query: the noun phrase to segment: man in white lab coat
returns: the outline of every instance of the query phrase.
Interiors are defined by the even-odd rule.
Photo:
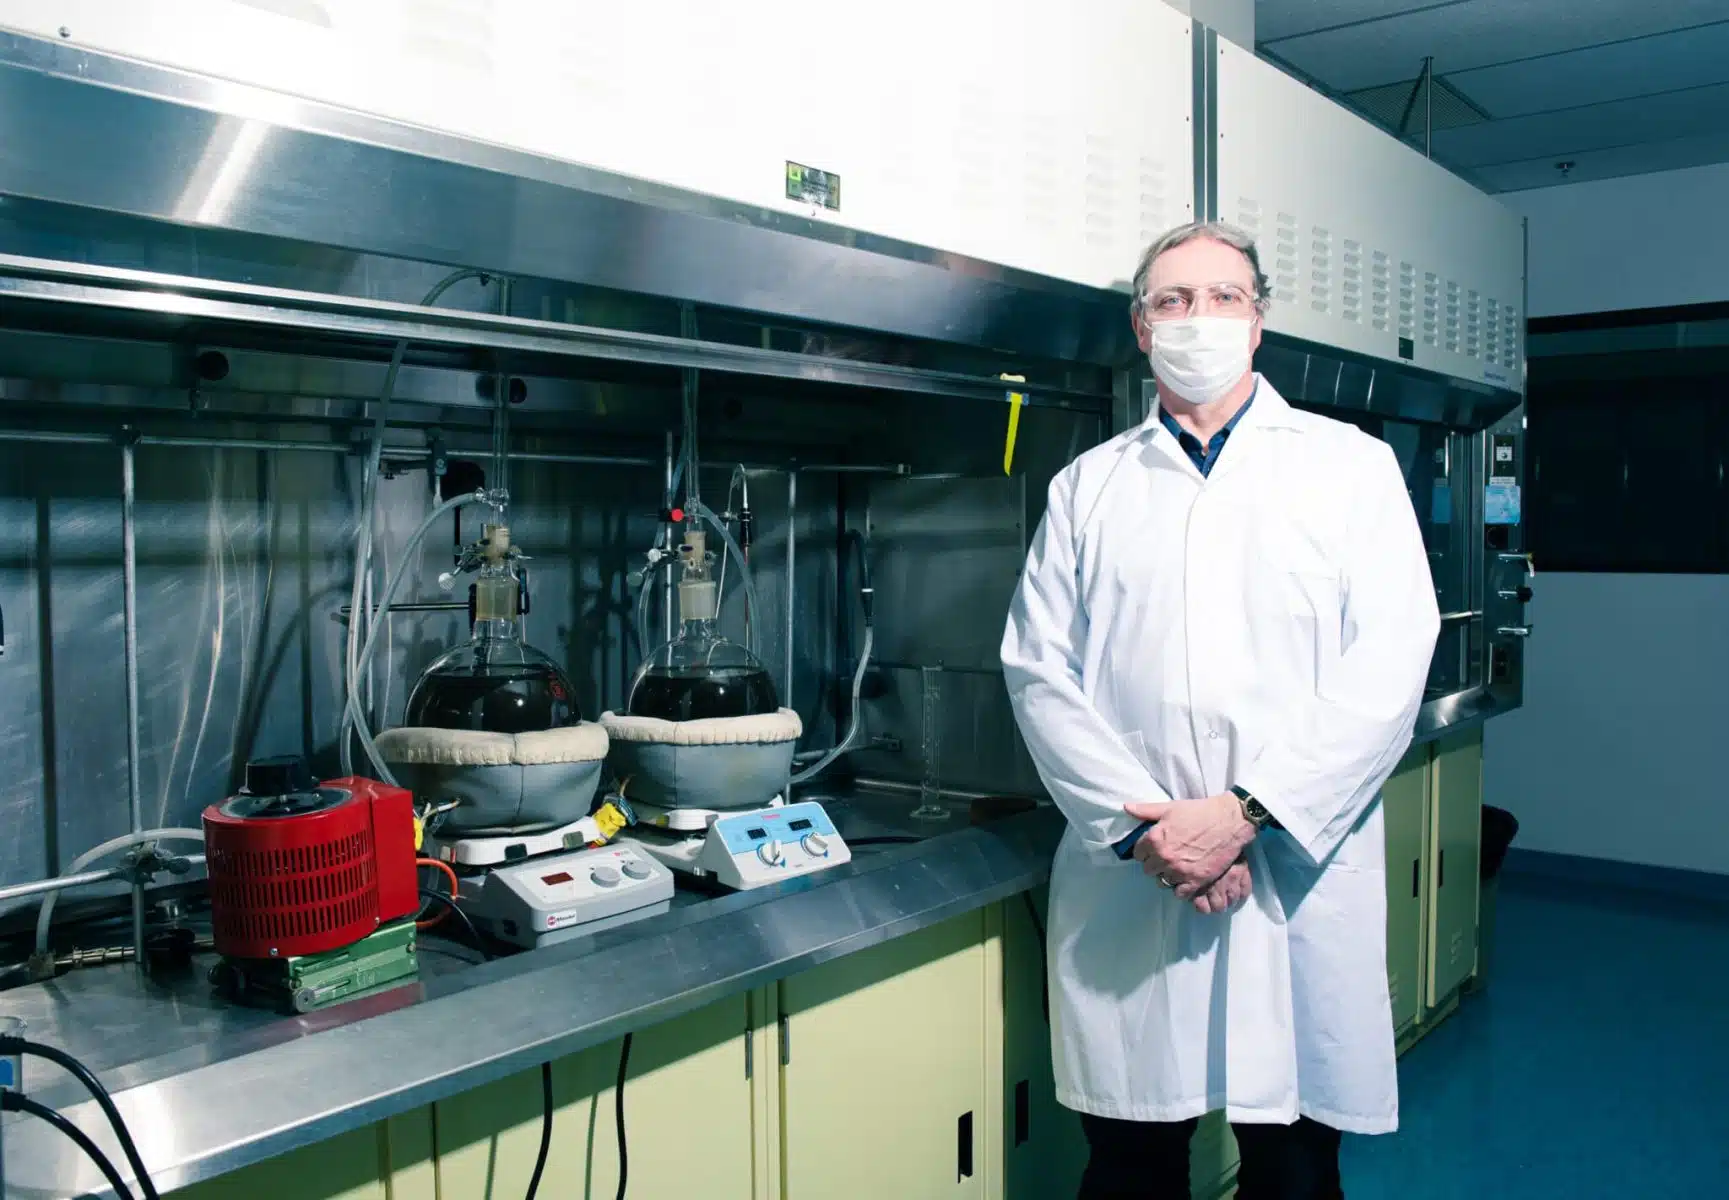
[[[1440,622],[1424,546],[1400,469],[1388,446],[1348,425],[1293,409],[1250,367],[1268,297],[1252,240],[1232,227],[1203,223],[1176,229],[1149,248],[1136,273],[1132,319],[1157,381],[1159,409],[1144,425],[1085,453],[1055,478],[1008,621],[1000,656],[1018,722],[1044,783],[1069,822],[1052,870],[1048,947],[1058,1098],[1081,1114],[1092,1153],[1080,1194],[1086,1199],[1188,1197],[1188,1140],[1200,1115],[1223,1108],[1241,1147],[1239,1200],[1331,1200],[1339,1196],[1339,1133],[1381,1133],[1397,1127],[1397,1093],[1385,954],[1384,842],[1378,792],[1409,744]]]

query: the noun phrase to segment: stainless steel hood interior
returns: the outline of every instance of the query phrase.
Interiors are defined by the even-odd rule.
[[[258,121],[246,87],[14,34],[0,34],[0,111],[31,113],[30,121],[0,122],[0,172],[2,251],[40,257],[52,238],[36,237],[39,214],[127,223],[155,236],[146,260],[199,281],[130,278],[110,269],[98,279],[49,278],[48,263],[5,262],[8,325],[35,329],[56,304],[105,309],[108,332],[152,341],[241,324],[254,331],[278,324],[269,348],[288,350],[290,327],[314,336],[326,352],[345,338],[353,357],[375,358],[382,340],[410,333],[423,364],[474,367],[475,339],[529,372],[542,355],[674,369],[687,367],[891,389],[1002,396],[985,370],[899,370],[878,345],[858,353],[776,354],[544,323],[431,316],[400,305],[387,312],[325,297],[222,293],[208,278],[225,273],[237,283],[254,278],[248,261],[200,251],[200,233],[499,272],[847,330],[1108,370],[1133,368],[1137,357],[1122,292],[1087,287],[304,101],[272,96],[267,151],[216,206],[185,195],[191,165],[238,120]],[[1268,334],[1257,363],[1279,389],[1299,404],[1482,429],[1518,405],[1519,395]],[[1109,387],[1092,379],[1030,381],[1038,402],[1086,405]],[[173,300],[121,301],[119,292],[133,289]]]

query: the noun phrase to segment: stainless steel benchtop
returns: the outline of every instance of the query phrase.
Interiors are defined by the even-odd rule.
[[[0,1014],[23,1017],[29,1037],[63,1048],[89,1065],[113,1091],[160,1191],[169,1191],[467,1090],[1014,895],[1045,880],[1064,822],[1050,806],[972,827],[959,804],[954,817],[914,844],[858,847],[852,865],[755,892],[696,899],[682,894],[671,911],[554,947],[470,966],[461,948],[425,943],[420,979],[408,985],[298,1018],[227,1006],[213,997],[204,977],[208,957],[180,978],[149,981],[127,966],[73,971],[56,980],[0,993]],[[13,1118],[4,1128],[5,1197],[15,1200],[111,1195],[99,1173],[58,1133],[32,1118]],[[97,1109],[68,1077],[38,1060],[26,1060],[26,1090],[79,1124],[125,1171],[124,1162]],[[902,817],[916,796],[833,801],[843,836],[869,838],[906,832]]]

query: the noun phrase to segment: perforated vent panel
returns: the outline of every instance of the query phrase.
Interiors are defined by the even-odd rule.
[[[1274,303],[1267,316],[1267,329],[1318,343],[1499,386],[1519,386],[1524,352],[1519,310],[1523,286],[1523,229],[1514,214],[1356,114],[1333,103],[1238,46],[1219,44],[1218,185],[1225,215],[1258,237]]]

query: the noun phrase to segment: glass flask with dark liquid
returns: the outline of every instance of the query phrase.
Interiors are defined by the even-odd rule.
[[[572,686],[564,672],[547,655],[523,643],[517,618],[518,582],[506,567],[485,567],[476,583],[475,619],[472,640],[442,655],[424,671],[408,698],[405,725],[517,734],[573,725],[582,719]]]
[[[656,649],[638,670],[626,708],[631,715],[679,721],[741,717],[776,712],[779,706],[775,685],[760,661],[744,647],[717,635],[712,619],[685,619],[680,636]]]

